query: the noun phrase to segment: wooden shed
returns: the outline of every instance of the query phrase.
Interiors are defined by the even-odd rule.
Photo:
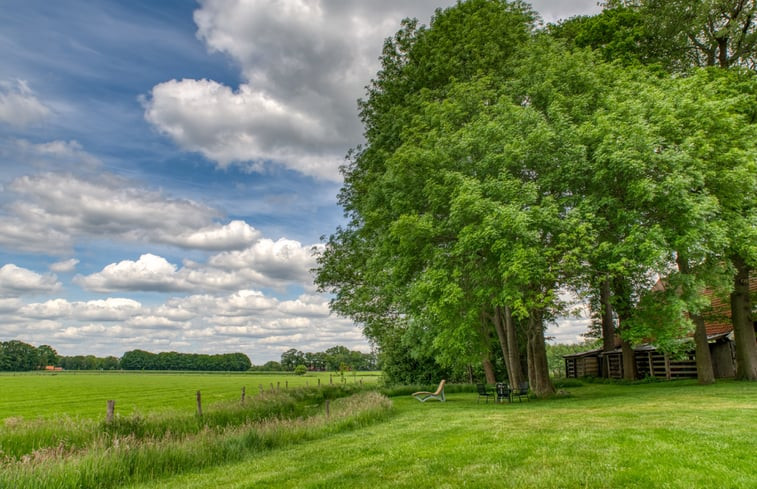
[[[590,376],[595,377],[601,377],[600,364],[601,349],[596,349],[590,351],[577,353],[564,356],[566,377],[570,378],[574,378]]]

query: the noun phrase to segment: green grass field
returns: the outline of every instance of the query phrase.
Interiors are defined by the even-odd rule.
[[[37,372],[33,373],[0,374],[0,420],[11,417],[32,418],[54,418],[62,415],[92,419],[102,418],[105,414],[107,400],[116,400],[116,413],[124,415],[162,411],[183,410],[194,412],[196,404],[196,391],[201,391],[203,404],[208,405],[213,403],[240,399],[242,386],[246,388],[247,395],[253,396],[263,389],[279,388],[317,385],[319,380],[324,385],[332,381],[336,384],[343,382],[340,375],[326,372],[310,373],[304,376],[282,373],[232,373],[102,372]],[[374,383],[379,377],[379,373],[373,372],[345,373],[344,381],[349,384],[357,382]]]
[[[325,415],[322,404],[304,418],[295,410],[293,417],[201,430],[180,436],[105,438],[92,441],[92,449],[70,451],[51,449],[35,452],[31,460],[3,461],[8,478],[0,478],[0,488],[97,487],[128,487],[132,489],[299,488],[415,488],[419,487],[532,488],[757,488],[757,384],[722,380],[713,386],[699,386],[693,380],[630,385],[589,383],[565,388],[568,396],[510,404],[476,403],[476,393],[450,391],[446,404],[432,401],[422,404],[407,395],[393,396],[391,409],[381,398],[360,397],[335,404],[330,417]],[[171,376],[133,374],[142,386],[169,385]],[[217,384],[228,381],[230,399],[238,399],[237,376],[218,375]],[[71,375],[71,381],[92,382],[100,377]],[[40,377],[28,376],[26,388],[33,392]],[[17,428],[13,417],[4,422],[9,434]],[[270,400],[285,405],[288,400]]]
[[[501,405],[477,403],[475,393],[450,394],[447,404],[429,402],[422,404],[407,396],[394,399],[395,415],[382,424],[278,450],[238,463],[132,487],[136,489],[285,488],[338,488],[342,487],[401,488],[435,487],[514,488],[757,488],[757,384],[729,382],[704,387],[689,381],[638,385],[591,384],[569,389],[571,397]]]

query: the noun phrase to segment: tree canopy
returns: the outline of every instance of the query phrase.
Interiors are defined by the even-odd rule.
[[[427,28],[410,19],[384,46],[382,66],[359,105],[367,142],[350,153],[340,200],[349,222],[331,235],[318,263],[317,281],[322,290],[333,292],[332,309],[363,324],[366,335],[378,345],[391,378],[429,382],[430,376],[474,374],[470,366],[479,363],[488,382],[505,372],[513,383],[526,375],[538,396],[552,393],[543,334],[547,323],[565,312],[559,291],[571,288],[610,311],[606,336],[618,332],[626,347],[643,339],[657,339],[663,346],[695,329],[696,317],[703,308],[702,290],[741,269],[754,268],[756,172],[755,72],[741,68],[751,51],[733,51],[729,70],[698,68],[689,62],[686,76],[674,76],[659,67],[680,67],[685,58],[672,58],[672,51],[655,50],[648,17],[672,14],[653,2],[612,4],[595,18],[575,19],[541,32],[534,27],[535,13],[522,2],[471,0],[437,12]],[[671,281],[668,321],[648,322],[643,307],[657,276]]]

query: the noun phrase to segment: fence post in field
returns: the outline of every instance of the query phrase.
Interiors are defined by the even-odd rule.
[[[359,381],[360,387],[364,386],[363,385],[363,381],[361,378]]]
[[[106,423],[110,423],[113,421],[114,415],[115,404],[115,400],[107,400],[106,422]]]
[[[201,396],[201,392],[198,390],[196,393],[197,411],[198,416],[202,418],[202,409]]]
[[[246,390],[245,386],[243,386],[241,392],[241,403],[244,404],[246,395],[245,389]]]
[[[321,381],[320,377],[318,379],[317,378],[318,384],[319,389],[321,385]]]
[[[277,382],[276,385],[276,391],[279,392],[280,390],[280,382]]]
[[[329,418],[330,414],[330,400],[328,399],[326,399],[325,404],[325,413],[327,418]]]
[[[285,381],[285,390],[288,390],[288,381],[289,380]]]
[[[272,391],[272,393],[276,391],[274,391],[274,387],[273,383],[270,383],[271,393]]]
[[[330,385],[333,385],[333,374],[330,374]]]

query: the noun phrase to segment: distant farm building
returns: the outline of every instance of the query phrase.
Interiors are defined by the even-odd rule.
[[[727,378],[735,376],[736,368],[730,307],[728,299],[705,292],[710,296],[712,307],[704,316],[715,378]],[[697,378],[697,373],[694,347],[681,358],[673,358],[669,354],[658,351],[653,344],[642,344],[634,347],[634,357],[638,378],[651,377],[668,379]],[[598,349],[564,356],[566,376],[570,378],[577,378],[587,376],[619,379],[623,378],[622,348],[618,347],[613,350],[605,351]],[[753,297],[757,292],[757,277],[750,277],[750,291]],[[757,335],[757,321],[754,328]]]

